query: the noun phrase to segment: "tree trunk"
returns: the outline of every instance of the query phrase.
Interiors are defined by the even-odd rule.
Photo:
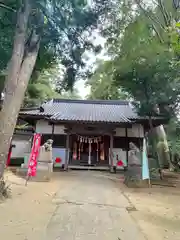
[[[152,119],[150,115],[149,118],[149,127],[150,125],[149,139],[152,145],[152,154],[154,159],[155,159],[157,167],[160,167],[159,158],[158,160],[157,145],[157,141],[154,129],[155,129],[153,125]]]
[[[171,162],[170,155],[169,147],[168,145],[167,138],[163,125],[161,125],[155,128],[155,132],[157,137],[158,145],[159,145],[158,150],[159,159],[160,163],[164,166],[162,167],[169,167],[170,170],[173,170],[173,166]]]
[[[14,44],[13,49],[12,57],[10,63],[8,67],[8,73],[5,85],[5,96],[0,114],[0,136],[1,134],[0,143],[0,180],[3,176],[5,165],[10,143],[14,130],[18,116],[19,111],[22,103],[27,86],[35,64],[39,48],[39,38],[37,41],[37,35],[33,34],[30,44],[31,45],[29,49],[27,47],[25,55],[25,44],[27,29],[28,20],[30,12],[30,7],[29,0],[26,0],[20,10],[17,17],[17,26],[15,32]]]
[[[170,153],[168,144],[167,139],[166,133],[162,124],[154,129],[154,133],[156,137],[157,141],[156,149],[157,149],[158,156],[160,168],[169,167],[171,169],[173,169],[173,167],[170,160]],[[157,106],[158,105],[154,106],[154,110],[159,116],[160,112],[159,107]]]
[[[6,97],[3,106],[2,110],[4,114],[0,119],[0,133],[4,132],[3,133],[3,136],[0,141],[0,152],[1,156],[0,163],[2,167],[1,166],[0,179],[3,175],[3,174],[5,163],[7,157],[9,146],[16,124],[20,108],[23,101],[24,95],[35,64],[38,52],[39,46],[39,42],[36,49],[36,50],[28,54],[24,60],[20,71],[18,80],[18,84],[12,96],[10,96]],[[3,128],[2,130],[2,126],[4,126]]]
[[[150,133],[150,134],[152,137],[152,143],[153,153],[154,157],[158,159],[158,164],[160,169],[165,168],[163,167],[169,166],[170,169],[173,169],[172,162],[171,164],[170,157],[170,153],[169,148],[165,131],[163,125],[161,125],[157,127],[154,128],[151,117],[149,117]]]

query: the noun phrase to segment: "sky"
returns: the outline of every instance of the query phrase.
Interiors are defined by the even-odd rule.
[[[94,31],[92,35],[93,41],[95,45],[102,45],[102,49],[101,53],[96,56],[92,53],[88,53],[87,55],[88,55],[87,67],[88,66],[91,68],[95,69],[97,60],[101,59],[105,59],[105,49],[104,44],[105,46],[105,40],[104,38],[100,36],[98,32]],[[86,98],[86,97],[90,92],[90,87],[85,86],[85,80],[80,80],[76,82],[75,87],[78,91],[80,96],[84,99]]]

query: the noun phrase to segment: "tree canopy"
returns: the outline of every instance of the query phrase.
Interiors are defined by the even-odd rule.
[[[64,77],[63,82],[64,84],[63,89],[71,89],[78,75],[82,75],[85,64],[82,57],[87,50],[99,51],[99,46],[94,46],[89,37],[94,29],[102,22],[104,14],[106,14],[109,6],[109,1],[99,0],[88,1],[84,0],[32,0],[26,0],[22,1],[16,0],[9,0],[0,5],[1,12],[0,17],[0,21],[6,26],[6,34],[0,35],[1,39],[10,47],[4,50],[1,44],[2,52],[5,57],[6,63],[1,67],[5,76],[4,93],[4,97],[0,114],[0,134],[4,135],[0,140],[0,180],[3,176],[4,168],[7,154],[18,116],[19,111],[23,101],[28,84],[30,84],[26,97],[31,93],[36,99],[39,92],[45,94],[41,90],[43,85],[35,80],[40,79],[40,72],[50,68],[57,62],[64,66]],[[50,89],[47,90],[47,96]],[[8,31],[11,33],[8,35]]]
[[[154,1],[157,3],[148,8],[143,3],[143,1],[128,1],[128,4],[124,1],[120,3],[117,2],[119,14],[116,13],[115,19],[110,18],[108,27],[103,29],[103,33],[107,40],[107,50],[111,60],[100,64],[92,79],[95,78],[98,84],[95,84],[91,91],[91,96],[98,88],[102,88],[102,81],[104,86],[109,86],[105,88],[109,97],[115,92],[122,88],[124,92],[126,92],[138,102],[140,102],[142,114],[150,115],[157,114],[155,110],[155,106],[158,106],[160,113],[167,114],[171,114],[175,113],[179,102],[180,85],[179,84],[179,58],[177,49],[178,43],[176,40],[177,31],[173,31],[173,19],[175,19],[175,15],[172,15],[175,11],[169,1],[165,1],[161,7],[160,1]],[[108,93],[108,89],[112,89],[111,93]],[[100,90],[98,94],[102,94]],[[170,27],[171,32],[168,31]],[[168,18],[169,22],[165,19]]]
[[[116,10],[110,14],[107,20],[107,24],[102,29],[102,33],[106,39],[106,47],[110,60],[100,64],[95,72],[93,77],[88,81],[91,86],[91,91],[90,96],[98,98],[105,98],[117,97],[116,93],[121,90],[129,95],[136,103],[137,110],[143,115],[149,116],[149,124],[153,130],[151,118],[153,116],[162,115],[171,118],[176,118],[179,108],[180,84],[179,67],[179,54],[180,52],[178,20],[179,22],[179,12],[173,8],[172,2],[166,0],[162,1],[156,0],[148,4],[145,1],[133,0],[131,1],[116,1]],[[159,152],[161,165],[165,158],[169,162],[168,152],[168,148],[166,136],[162,126],[155,130],[158,143],[157,147],[161,146],[160,149],[154,149]],[[101,90],[105,90],[103,95]]]
[[[63,65],[64,70],[60,82],[56,82],[56,84],[65,90],[71,89],[77,77],[82,77],[86,74],[83,70],[85,66],[85,62],[83,59],[83,54],[87,51],[92,50],[96,52],[101,49],[96,45],[91,42],[89,37],[91,33],[96,27],[98,23],[108,9],[108,1],[101,1],[93,0],[92,4],[88,4],[87,1],[82,0],[72,1],[71,0],[65,1],[60,1],[52,0],[48,1],[44,0],[34,0],[32,3],[32,10],[28,22],[27,45],[33,30],[35,28],[41,36],[41,43],[35,67],[34,67],[30,82],[30,86],[28,88],[26,96],[30,96],[33,90],[36,97],[42,98],[42,94],[41,96],[36,95],[42,88],[42,80],[37,84],[46,70],[51,71],[58,64]],[[16,19],[18,10],[21,4],[21,1],[13,0],[7,0],[0,8],[0,28],[4,30],[0,34],[0,70],[1,74],[0,81],[1,81],[0,90],[2,92],[4,85],[7,65],[11,57],[13,44],[14,30],[16,26]],[[44,96],[50,94],[50,90],[47,85],[43,87],[45,92]]]
[[[111,64],[109,61],[103,62],[103,61],[98,63],[98,66],[91,78],[88,79],[86,83],[87,86],[90,87],[90,93],[88,97],[90,99],[97,99],[110,100],[127,99],[130,97],[127,92],[124,91],[122,87],[118,87],[113,78]]]

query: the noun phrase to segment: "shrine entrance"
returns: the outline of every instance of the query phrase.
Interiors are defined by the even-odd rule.
[[[69,161],[69,165],[92,166],[108,166],[109,164],[109,156],[110,138],[109,136],[83,135],[74,134],[70,136],[70,148]]]

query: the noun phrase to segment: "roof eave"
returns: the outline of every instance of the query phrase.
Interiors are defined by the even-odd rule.
[[[88,124],[99,124],[118,125],[120,124],[125,125],[132,125],[132,122],[131,121],[127,122],[124,121],[120,122],[113,122],[107,121],[109,122],[103,121],[92,121],[76,120],[59,120],[53,119],[46,117],[45,119],[49,121],[50,123],[59,124],[57,123],[61,124],[66,123],[74,124],[72,123]]]

